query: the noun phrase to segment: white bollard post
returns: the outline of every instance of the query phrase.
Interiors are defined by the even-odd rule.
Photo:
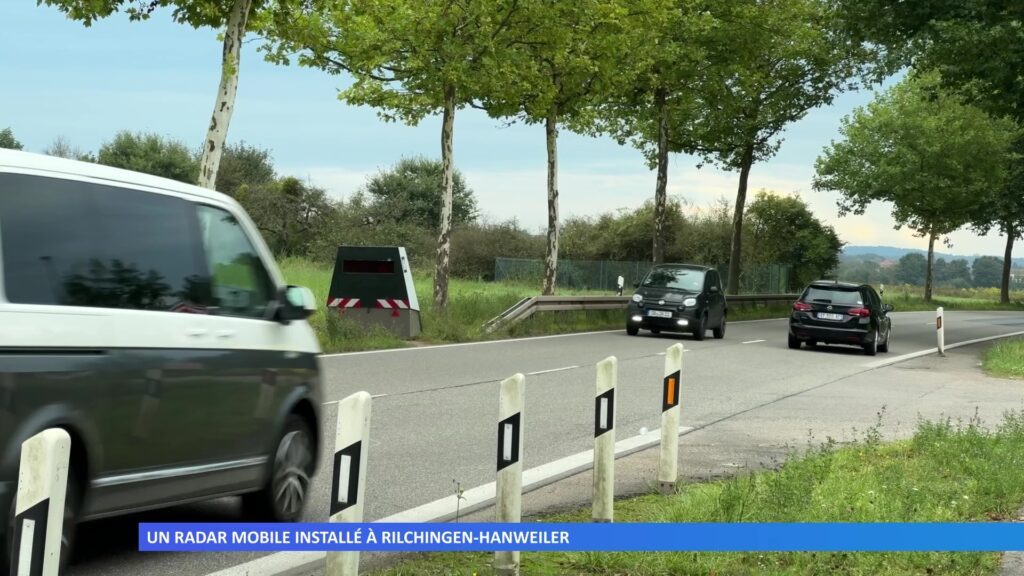
[[[680,413],[679,400],[681,393],[681,370],[683,346],[677,343],[667,349],[665,357],[665,376],[663,382],[661,435],[660,456],[658,470],[658,482],[660,493],[668,495],[674,493],[678,475],[679,417]]]
[[[64,429],[52,428],[31,437],[22,444],[20,459],[13,539],[13,576],[57,576],[59,572],[62,537],[62,530],[70,453],[70,437]]]
[[[617,384],[617,359],[613,355],[597,363],[597,371],[595,405],[595,433],[592,518],[594,522],[612,522],[614,518],[615,448],[615,411],[616,401],[615,392]]]
[[[937,348],[939,356],[944,356],[944,324],[943,320],[944,312],[943,307],[938,307],[936,311]]]
[[[496,512],[496,522],[518,523],[521,519],[522,483],[523,412],[525,389],[525,377],[521,374],[517,374],[501,382],[500,388],[499,413],[497,449]],[[494,569],[497,576],[515,576],[519,574],[520,553],[516,551],[500,551],[495,553]]]
[[[330,507],[330,522],[363,522],[365,486],[372,400],[369,393],[361,391],[341,400],[338,405],[337,424]],[[347,552],[331,552],[326,555],[326,576],[359,576],[359,551]]]

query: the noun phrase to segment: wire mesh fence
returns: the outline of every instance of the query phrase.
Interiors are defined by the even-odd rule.
[[[623,276],[627,290],[636,282],[640,281],[653,264],[645,261],[608,261],[558,260],[558,285],[575,290],[615,291],[618,277]],[[740,293],[753,294],[788,293],[790,289],[791,266],[773,263],[745,265],[740,277]],[[495,277],[496,282],[540,283],[544,273],[544,260],[535,259],[495,258]],[[720,272],[724,283],[728,285],[728,265],[719,265],[715,268]]]

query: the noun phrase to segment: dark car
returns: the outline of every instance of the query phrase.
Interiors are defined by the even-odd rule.
[[[697,340],[703,340],[707,329],[712,329],[715,338],[723,338],[726,330],[727,307],[720,277],[716,270],[703,266],[680,264],[662,264],[652,268],[642,280],[636,284],[637,289],[627,307],[626,330],[629,335],[637,335],[640,329],[645,329],[657,334],[661,332],[691,332]]]
[[[891,320],[887,314],[893,310],[893,305],[883,304],[878,293],[870,285],[847,283],[827,280],[814,282],[807,287],[793,306],[790,322],[788,341],[789,348],[798,349],[802,342],[812,346],[818,343],[855,345],[863,348],[867,355],[875,355],[878,351],[888,352],[891,339]]]

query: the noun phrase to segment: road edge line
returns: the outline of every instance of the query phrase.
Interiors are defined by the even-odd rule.
[[[326,552],[278,552],[208,574],[205,576],[296,576],[318,569],[326,556]],[[593,464],[593,448],[543,464],[523,472],[523,494],[528,493],[591,468]],[[430,522],[445,522],[454,518],[456,514],[455,496],[451,495],[398,513],[373,522],[378,523],[401,522],[423,523]],[[494,503],[496,483],[491,482],[463,491],[463,502],[459,508],[459,515],[475,512]],[[616,442],[615,458],[619,459],[657,445],[660,441],[660,428]],[[679,437],[695,431],[694,427],[680,426]]]

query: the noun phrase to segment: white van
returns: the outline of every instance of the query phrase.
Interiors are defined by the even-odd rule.
[[[298,520],[305,506],[320,444],[318,340],[305,319],[316,309],[310,290],[286,285],[257,229],[240,206],[225,195],[175,181],[94,164],[0,149],[0,510],[2,543],[0,556],[12,554],[14,500],[21,442],[50,426],[65,428],[73,441],[65,518],[66,562],[76,522],[229,495],[242,494],[246,509],[261,520]]]

